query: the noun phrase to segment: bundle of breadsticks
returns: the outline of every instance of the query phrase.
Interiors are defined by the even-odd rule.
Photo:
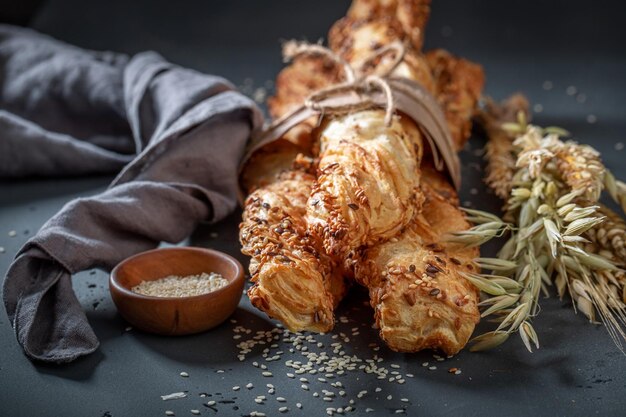
[[[453,355],[465,346],[479,319],[478,292],[462,275],[475,269],[477,249],[449,243],[444,237],[452,232],[471,228],[459,205],[457,194],[421,124],[394,107],[391,93],[391,106],[353,106],[345,111],[325,112],[310,116],[252,154],[241,171],[241,185],[246,195],[240,237],[243,253],[251,257],[250,272],[253,285],[248,292],[252,304],[293,331],[328,332],[335,326],[334,310],[353,283],[367,287],[380,336],[392,350],[410,352],[431,348]],[[484,83],[481,67],[440,49],[422,53],[424,29],[430,13],[430,0],[354,0],[346,16],[334,24],[329,33],[329,50],[317,45],[304,48],[299,44],[287,44],[286,53],[293,61],[277,76],[275,96],[267,102],[273,119],[279,120],[326,88],[350,84],[352,78],[381,83],[383,92],[388,93],[380,74],[392,68],[386,76],[411,80],[436,100],[457,151],[470,136],[471,122]],[[375,53],[391,44],[402,44],[402,53]]]

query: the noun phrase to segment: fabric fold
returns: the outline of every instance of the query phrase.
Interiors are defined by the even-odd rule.
[[[98,341],[71,286],[71,275],[90,268],[111,269],[122,260],[136,253],[156,247],[162,241],[176,243],[189,236],[200,221],[216,222],[232,212],[237,203],[237,169],[251,132],[262,126],[262,115],[253,101],[237,92],[226,79],[178,67],[153,52],[141,53],[131,58],[121,55],[84,51],[30,31],[0,25],[0,65],[4,65],[4,93],[0,93],[0,126],[8,127],[0,132],[0,178],[98,173],[121,171],[108,189],[101,194],[72,201],[48,221],[20,251],[8,271],[3,284],[3,300],[18,340],[29,358],[49,362],[68,362],[97,350]],[[20,77],[19,62],[39,65],[40,83],[26,82]],[[39,88],[36,97],[31,94],[26,107],[19,93],[22,89]],[[104,74],[108,88],[104,88],[96,73]],[[87,105],[77,113],[77,101]],[[63,122],[48,122],[54,116]],[[56,61],[63,65],[46,65]]]

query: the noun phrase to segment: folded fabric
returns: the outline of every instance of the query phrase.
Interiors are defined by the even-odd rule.
[[[168,63],[156,53],[148,52],[129,57],[120,54],[85,51],[28,30],[0,25],[0,136],[0,179],[26,176],[79,175],[121,171],[108,190],[96,196],[74,200],[48,221],[18,253],[5,278],[3,286],[4,303],[18,340],[30,358],[50,362],[69,362],[98,348],[98,341],[72,289],[71,274],[95,267],[110,269],[126,257],[157,246],[161,241],[178,242],[190,234],[200,221],[219,221],[233,210],[237,203],[237,167],[251,132],[262,125],[262,115],[253,102],[239,93],[223,78],[203,74]]]

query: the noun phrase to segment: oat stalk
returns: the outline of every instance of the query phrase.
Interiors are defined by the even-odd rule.
[[[466,278],[487,295],[481,303],[483,318],[488,316],[498,325],[494,330],[474,338],[471,351],[494,348],[507,340],[510,334],[517,332],[528,351],[539,347],[539,339],[532,325],[540,311],[540,294],[549,295],[548,287],[554,287],[560,298],[571,296],[575,310],[584,314],[590,321],[603,323],[617,346],[624,353],[622,342],[626,340],[626,279],[623,267],[626,263],[626,224],[620,216],[598,202],[602,191],[606,192],[626,211],[626,185],[617,179],[603,166],[599,153],[589,146],[560,138],[568,133],[558,128],[542,128],[529,124],[522,110],[515,122],[502,123],[502,109],[483,113],[481,120],[489,135],[492,152],[486,152],[491,169],[509,169],[504,182],[487,177],[487,184],[506,201],[503,218],[511,220],[508,224],[489,214],[473,211],[468,215],[477,225],[468,231],[454,235],[455,242],[471,245],[482,244],[491,239],[508,233],[507,240],[495,258],[478,258],[475,263],[492,273],[467,274]],[[512,160],[503,166],[503,149]]]

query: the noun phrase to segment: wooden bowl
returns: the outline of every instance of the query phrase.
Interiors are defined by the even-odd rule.
[[[176,247],[151,250],[133,256],[123,261],[113,269],[110,276],[109,285],[112,298],[120,314],[133,326],[144,331],[164,335],[183,335],[196,333],[208,330],[222,323],[234,312],[240,300],[244,286],[244,273],[242,265],[234,258],[224,253],[209,249],[190,247]],[[155,280],[172,275],[183,276],[199,274],[213,272],[221,274],[229,283],[218,290],[205,294],[187,297],[159,297],[142,295],[131,291],[131,288],[145,280]]]

